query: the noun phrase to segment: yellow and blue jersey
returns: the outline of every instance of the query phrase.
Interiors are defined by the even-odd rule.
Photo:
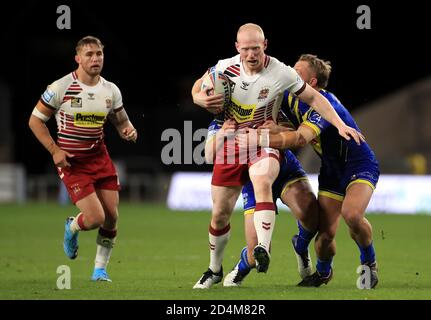
[[[352,138],[349,142],[339,135],[338,130],[311,107],[301,101],[294,95],[286,91],[282,103],[281,110],[292,125],[297,128],[301,125],[305,125],[311,128],[316,134],[316,138],[311,141],[311,145],[322,160],[321,170],[319,176],[319,193],[338,200],[342,200],[348,187],[353,183],[359,182],[369,184],[374,189],[377,183],[379,175],[379,165],[374,153],[366,142],[362,142],[359,146]],[[320,93],[328,100],[342,120],[349,126],[355,128],[358,132],[360,130],[350,113],[342,104],[335,95],[325,90],[320,90]]]

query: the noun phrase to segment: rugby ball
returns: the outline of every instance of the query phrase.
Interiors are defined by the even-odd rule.
[[[206,91],[207,95],[212,95],[221,93],[224,97],[224,107],[229,106],[231,98],[231,89],[229,77],[219,71],[215,70],[211,70],[204,78],[201,86],[201,90]]]

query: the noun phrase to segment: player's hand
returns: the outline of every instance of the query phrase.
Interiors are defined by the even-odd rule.
[[[282,131],[282,127],[278,126],[273,120],[266,120],[262,125],[258,127],[258,133],[261,133],[264,129],[266,134],[277,134],[281,132]]]
[[[137,131],[133,126],[128,126],[122,130],[122,135],[123,139],[127,140],[128,141],[136,142],[138,136]]]
[[[55,166],[58,167],[62,168],[66,167],[70,167],[71,165],[67,160],[67,158],[71,158],[75,156],[74,155],[70,153],[59,148],[58,148],[52,155]]]
[[[229,130],[233,130],[233,131],[237,129],[237,125],[236,121],[232,119],[229,119],[224,122],[222,127],[221,130],[225,131]]]
[[[197,93],[193,95],[193,102],[213,114],[218,114],[223,111],[224,107],[224,99],[223,94],[207,95],[212,93],[211,92],[211,88],[210,88],[206,90],[202,90]]]
[[[259,140],[259,135],[257,129],[247,128],[245,131],[241,131],[236,135],[235,140],[239,147],[243,149],[251,148],[255,148],[258,146]]]
[[[365,137],[359,132],[355,129],[349,126],[345,125],[338,129],[339,135],[343,137],[347,140],[349,141],[352,137],[354,139],[358,146],[359,145],[360,145],[362,140],[362,142],[365,142]]]

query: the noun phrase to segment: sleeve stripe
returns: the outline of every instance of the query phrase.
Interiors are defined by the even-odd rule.
[[[304,82],[303,86],[297,91],[295,93],[296,96],[300,95],[305,89],[306,87],[306,83]]]
[[[300,125],[304,125],[310,128],[315,132],[317,136],[319,136],[321,132],[320,128],[316,125],[309,122],[310,121],[305,121]]]
[[[42,104],[50,109],[56,111],[54,110],[58,110],[56,108],[52,106],[47,103],[42,99],[39,99],[39,100]]]
[[[116,114],[117,113],[123,110],[124,109],[123,106],[120,107],[113,110]]]

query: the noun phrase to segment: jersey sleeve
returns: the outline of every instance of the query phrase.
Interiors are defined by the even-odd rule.
[[[218,61],[216,65],[211,68],[208,69],[208,71],[210,71],[214,69],[221,72],[225,72],[225,70],[229,67],[238,63],[239,63],[239,58],[238,56],[234,56],[236,57],[220,60]]]
[[[116,110],[122,107],[123,106],[122,95],[120,89],[113,83],[111,83],[113,93],[112,98],[113,96],[112,104],[113,110]]]
[[[299,95],[305,88],[305,83],[299,75],[292,67],[288,66],[285,65],[284,72],[283,70],[282,77],[282,81],[284,85],[283,91],[286,90],[295,94],[295,95]]]
[[[327,121],[317,112],[314,109],[310,108],[308,113],[307,113],[305,121],[301,124],[308,126],[309,127],[315,132],[317,136],[319,135],[330,126],[332,125]]]
[[[64,89],[61,88],[59,81],[55,81],[47,87],[47,88],[41,96],[40,101],[47,107],[51,109],[56,110],[61,106],[62,97],[64,94]]]

